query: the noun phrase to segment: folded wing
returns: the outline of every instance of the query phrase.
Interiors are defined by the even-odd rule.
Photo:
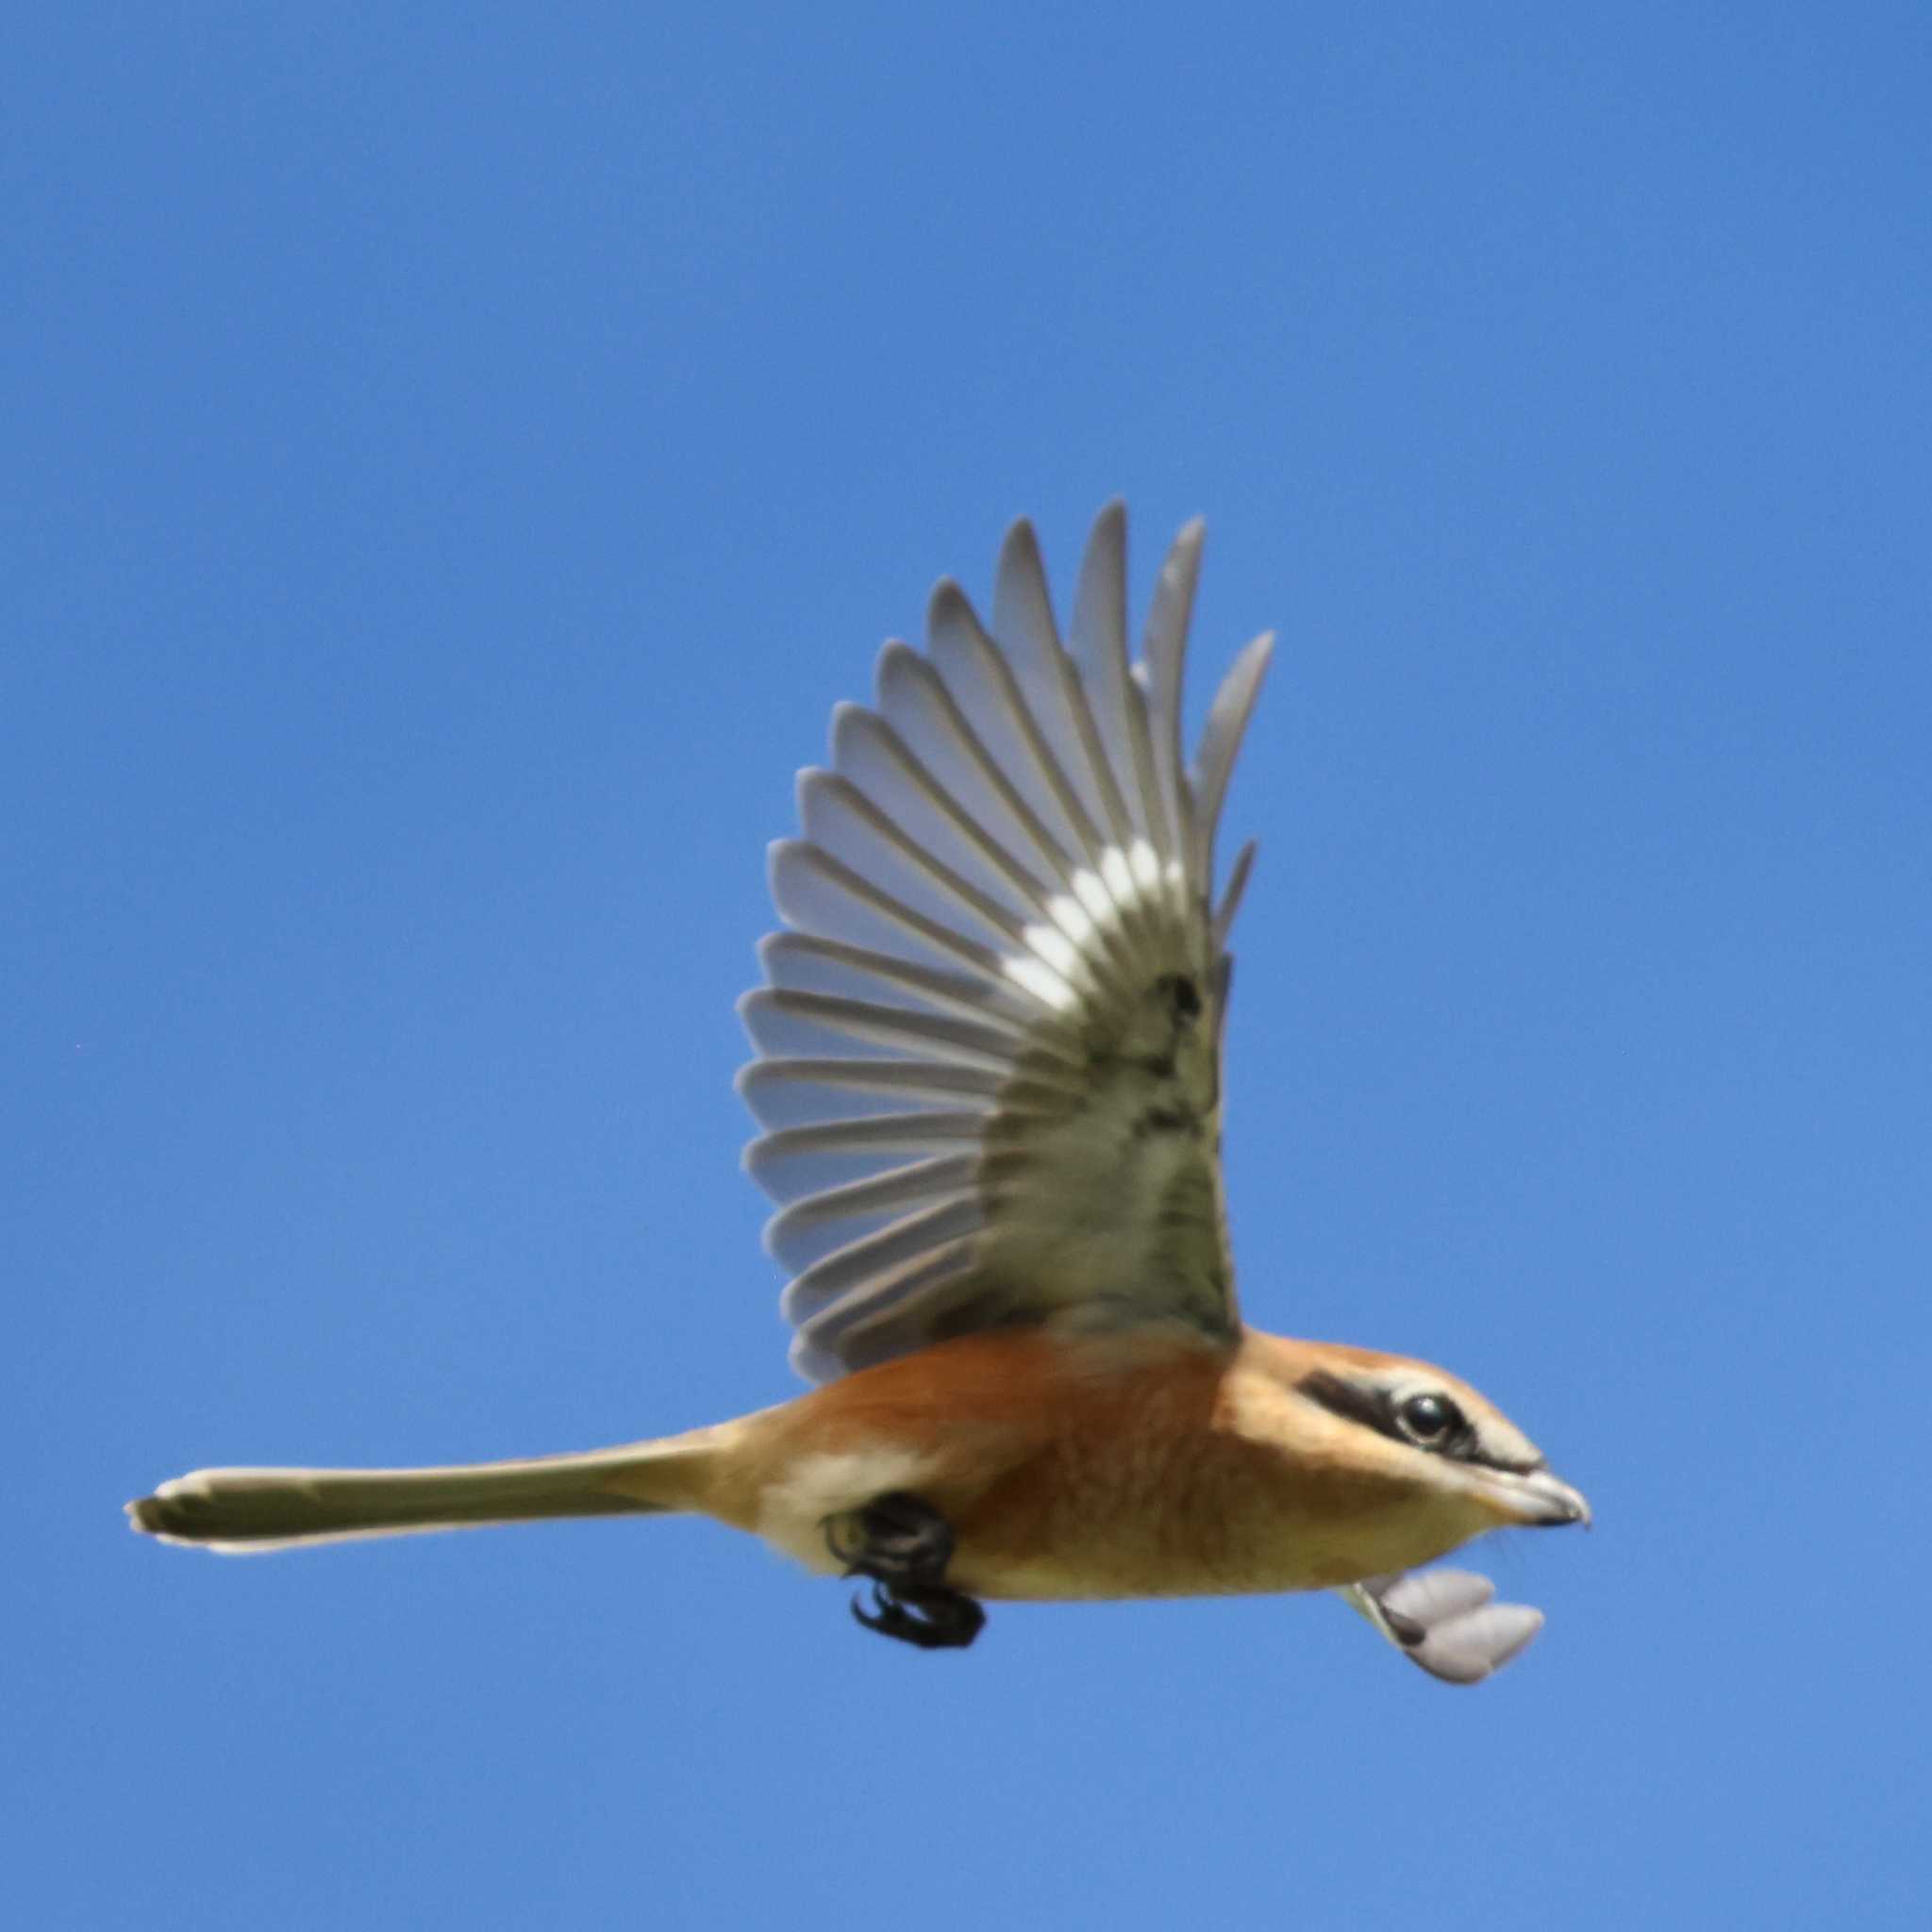
[[[1214,702],[1192,770],[1182,763],[1180,708],[1185,644],[1203,533],[1197,522],[1180,532],[1165,561],[1136,663],[1126,637],[1124,512],[1116,503],[1096,520],[1063,641],[1030,524],[1015,524],[1001,553],[990,629],[951,580],[932,594],[924,655],[893,641],[878,659],[876,706],[834,711],[831,767],[800,774],[801,837],[773,846],[771,887],[786,927],[760,947],[767,983],[740,1003],[757,1054],[739,1083],[764,1133],[747,1149],[747,1168],[781,1206],[767,1226],[767,1246],[793,1274],[781,1305],[795,1327],[794,1365],[818,1381],[979,1328],[1060,1320],[1101,1325],[1177,1318],[1231,1336],[1236,1321],[1219,1165],[1221,1032],[1230,968],[1224,941],[1253,850],[1241,853],[1218,905],[1211,899],[1215,825],[1273,641],[1264,635],[1241,652]]]

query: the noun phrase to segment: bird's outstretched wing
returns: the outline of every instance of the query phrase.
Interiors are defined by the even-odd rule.
[[[1162,567],[1137,663],[1128,659],[1124,509],[1103,509],[1089,541],[1066,641],[1057,626],[1032,525],[1016,523],[1002,545],[990,630],[950,579],[932,594],[925,654],[891,641],[878,660],[876,708],[843,705],[833,713],[831,767],[800,774],[801,837],[773,846],[770,881],[786,929],[761,944],[766,983],[740,1006],[757,1053],[739,1083],[764,1133],[747,1150],[747,1168],[779,1204],[766,1244],[793,1275],[783,1300],[799,1371],[819,1381],[975,1329],[1064,1319],[1108,1325],[1177,1318],[1231,1337],[1236,1321],[1219,1167],[1220,1041],[1230,972],[1224,941],[1253,853],[1243,850],[1217,904],[1212,895],[1214,828],[1273,641],[1264,634],[1241,652],[1216,696],[1191,769],[1180,750],[1183,658],[1203,534],[1198,522],[1180,532]]]

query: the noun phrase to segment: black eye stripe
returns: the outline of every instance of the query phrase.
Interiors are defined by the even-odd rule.
[[[1386,1395],[1378,1390],[1342,1378],[1326,1371],[1316,1370],[1302,1377],[1296,1385],[1300,1391],[1335,1415],[1358,1424],[1395,1440],[1407,1440],[1396,1425]]]
[[[1372,1384],[1355,1381],[1320,1369],[1299,1378],[1297,1390],[1338,1417],[1358,1424],[1403,1444],[1452,1459],[1498,1467],[1509,1466],[1481,1451],[1474,1430],[1458,1407],[1444,1394],[1432,1397],[1448,1411],[1449,1424],[1439,1437],[1423,1441],[1399,1420],[1397,1402],[1390,1392]],[[1413,1392],[1405,1402],[1415,1401]]]

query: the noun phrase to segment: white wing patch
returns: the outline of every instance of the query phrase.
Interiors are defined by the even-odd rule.
[[[1104,509],[1086,549],[1068,642],[1060,641],[1032,526],[1015,524],[1001,551],[990,634],[955,583],[942,580],[930,601],[925,655],[891,641],[879,657],[876,708],[842,704],[833,713],[831,767],[799,774],[800,838],[772,847],[772,895],[786,927],[760,946],[767,982],[740,1004],[757,1055],[739,1083],[764,1133],[747,1149],[747,1168],[778,1203],[767,1244],[793,1275],[781,1306],[798,1329],[793,1362],[820,1380],[977,1328],[1060,1318],[1109,1324],[1179,1317],[1219,1333],[1235,1323],[1219,1171],[1220,1037],[1228,965],[1224,943],[1253,851],[1240,855],[1218,909],[1210,906],[1215,823],[1273,641],[1264,635],[1241,652],[1213,704],[1193,771],[1182,766],[1179,702],[1202,525],[1184,528],[1165,559],[1138,664],[1128,661],[1124,510]]]

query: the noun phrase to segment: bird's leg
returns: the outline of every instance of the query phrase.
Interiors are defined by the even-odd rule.
[[[923,1500],[905,1491],[888,1492],[858,1507],[825,1519],[824,1526],[828,1549],[849,1576],[860,1574],[890,1586],[940,1587],[954,1551],[954,1534],[944,1518]]]
[[[891,1586],[874,1582],[873,1589],[874,1607],[869,1611],[856,1598],[851,1607],[855,1619],[867,1628],[926,1650],[968,1647],[986,1623],[986,1612],[975,1599],[953,1589]]]
[[[828,1549],[849,1576],[865,1576],[873,1581],[873,1607],[869,1610],[855,1599],[852,1614],[864,1626],[923,1649],[958,1648],[971,1644],[985,1623],[985,1611],[974,1599],[948,1586],[943,1578],[954,1551],[954,1534],[943,1517],[919,1497],[901,1491],[885,1493],[858,1508],[825,1519],[824,1531]]]

